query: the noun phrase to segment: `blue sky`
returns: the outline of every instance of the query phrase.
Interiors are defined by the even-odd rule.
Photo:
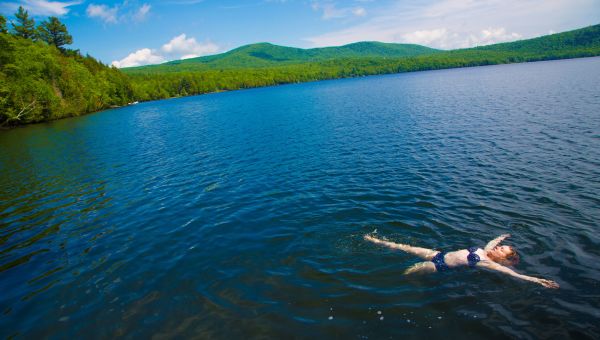
[[[0,12],[10,18],[20,4],[39,22],[49,15],[58,16],[67,26],[74,38],[72,47],[94,56],[106,63],[112,63],[118,67],[134,66],[223,52],[245,44],[267,41],[275,44],[305,48],[346,44],[352,42],[369,40],[404,43],[415,43],[437,48],[448,49],[467,47],[528,38],[555,32],[559,32],[600,23],[600,0],[418,0],[414,1],[394,0],[220,0],[122,0],[118,1],[87,0],[50,1],[44,0],[1,0]]]

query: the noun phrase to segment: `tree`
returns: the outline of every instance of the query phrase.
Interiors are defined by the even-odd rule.
[[[53,45],[62,50],[64,45],[72,44],[72,36],[68,32],[66,26],[62,23],[61,23],[57,17],[51,17],[46,21],[42,22],[38,27],[38,34],[41,40],[46,42],[51,45]]]
[[[18,11],[14,14],[17,21],[17,25],[13,22],[12,24],[15,35],[28,39],[32,39],[35,38],[35,24],[34,19],[29,19],[28,11],[24,10],[25,9],[20,5]]]
[[[4,67],[14,59],[14,49],[10,42],[10,37],[6,35],[0,35],[0,79],[4,70]]]
[[[6,22],[6,18],[4,16],[0,15],[0,33],[7,33]]]

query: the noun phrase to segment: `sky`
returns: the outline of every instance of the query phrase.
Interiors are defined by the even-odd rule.
[[[105,63],[121,67],[137,66],[224,52],[243,45],[258,42],[268,42],[280,45],[306,48],[341,45],[359,41],[375,41],[418,44],[441,49],[455,49],[530,38],[542,35],[570,30],[600,23],[600,0],[317,0],[112,0],[77,0],[59,1],[37,0],[0,0],[0,12],[11,20],[18,6],[23,6],[38,23],[50,16],[57,16],[65,24],[75,40],[70,47],[91,55]]]

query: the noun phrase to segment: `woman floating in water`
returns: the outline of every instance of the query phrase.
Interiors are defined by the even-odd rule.
[[[499,245],[502,241],[511,236],[508,234],[504,234],[489,242],[483,249],[475,247],[449,252],[443,252],[425,248],[415,247],[409,245],[396,243],[385,240],[379,239],[371,235],[365,235],[365,240],[386,246],[393,249],[398,249],[417,256],[427,261],[418,263],[405,270],[405,274],[420,273],[429,273],[447,270],[451,268],[460,266],[479,267],[490,269],[521,279],[537,283],[548,288],[559,288],[559,284],[551,280],[533,277],[517,273],[505,265],[516,265],[520,258],[512,246]]]

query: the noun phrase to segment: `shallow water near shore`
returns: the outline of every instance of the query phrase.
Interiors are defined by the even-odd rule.
[[[0,132],[0,335],[21,337],[90,338],[132,337],[271,338],[486,338],[600,338],[600,102],[600,58],[582,59],[435,71],[298,84],[143,103],[83,117]],[[362,236],[374,230],[392,240],[445,250],[482,245],[499,234],[512,233],[507,243],[516,246],[522,256],[517,271],[558,281],[562,288],[555,291],[490,272],[462,269],[434,275],[405,277],[402,270],[420,260],[364,242]]]

